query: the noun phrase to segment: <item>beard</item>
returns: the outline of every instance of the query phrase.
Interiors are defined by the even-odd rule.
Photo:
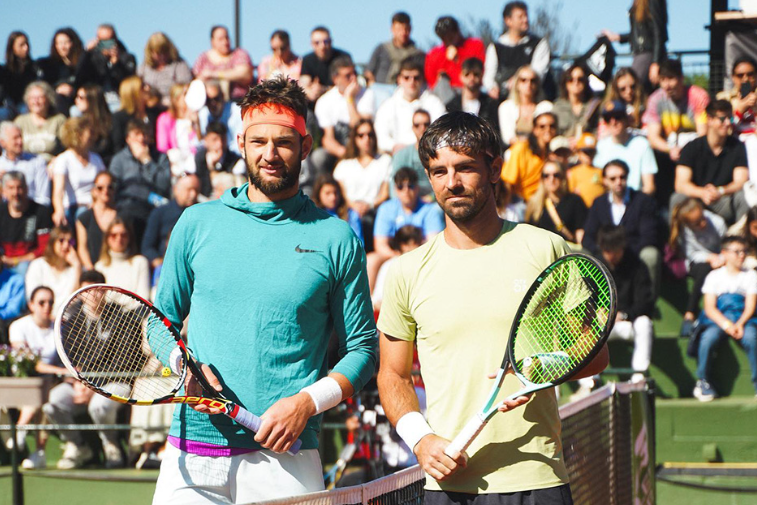
[[[264,180],[261,174],[260,169],[252,165],[252,161],[246,160],[247,170],[248,176],[250,183],[267,196],[271,196],[294,187],[298,182],[302,162],[298,159],[296,165],[291,167],[283,166],[283,173],[280,178]]]
[[[470,221],[478,216],[487,203],[488,198],[484,191],[478,190],[466,191],[463,187],[458,191],[449,191],[440,205],[445,214],[454,222],[463,223]],[[466,196],[470,198],[461,201],[449,202],[446,199],[451,196]]]

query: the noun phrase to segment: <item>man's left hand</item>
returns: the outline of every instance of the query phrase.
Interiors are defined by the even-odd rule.
[[[275,403],[261,416],[262,422],[260,429],[255,437],[255,441],[259,443],[265,448],[278,453],[286,452],[298,438],[304,429],[309,418],[316,414],[315,405],[309,393],[300,392],[292,396],[283,398]]]

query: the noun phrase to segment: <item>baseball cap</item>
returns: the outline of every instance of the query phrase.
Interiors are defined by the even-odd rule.
[[[561,149],[566,149],[571,150],[570,141],[564,136],[557,136],[551,140],[549,145],[550,151],[555,152]]]
[[[596,137],[592,134],[587,132],[582,134],[579,138],[576,144],[576,149],[582,150],[589,149],[596,150],[597,144]]]
[[[615,117],[616,118],[623,117],[627,117],[627,111],[625,103],[618,100],[612,100],[604,105],[602,109],[602,114],[603,118]]]

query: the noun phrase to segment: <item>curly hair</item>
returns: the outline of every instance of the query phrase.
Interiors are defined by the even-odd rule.
[[[248,92],[239,104],[244,118],[248,110],[264,104],[276,104],[289,108],[302,117],[306,119],[308,110],[307,105],[307,99],[304,89],[294,80],[282,75],[265,80],[254,86],[249,88]]]

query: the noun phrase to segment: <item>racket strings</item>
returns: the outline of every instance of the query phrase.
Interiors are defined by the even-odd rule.
[[[61,325],[61,338],[66,355],[74,368],[84,380],[96,388],[135,400],[149,401],[169,396],[179,388],[179,376],[163,365],[156,356],[167,358],[176,345],[170,332],[145,304],[119,291],[101,286],[79,292],[64,309]]]
[[[545,277],[529,299],[515,334],[514,351],[516,368],[530,381],[535,384],[553,382],[571,373],[589,354],[602,337],[610,312],[610,288],[604,273],[590,261],[576,257],[558,264]]]

